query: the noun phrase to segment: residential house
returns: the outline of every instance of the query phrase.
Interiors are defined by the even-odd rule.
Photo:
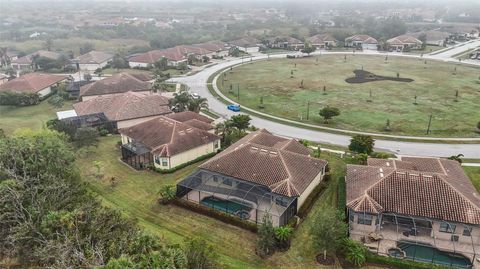
[[[387,46],[389,51],[395,51],[400,52],[412,49],[421,49],[423,42],[418,39],[415,37],[411,35],[406,34],[404,35],[398,36],[387,40]]]
[[[217,152],[220,148],[220,137],[216,135],[189,125],[185,122],[181,122],[169,117],[159,116],[147,121],[125,128],[119,129],[122,139],[122,160],[132,166],[138,169],[152,165],[158,169],[166,170],[175,168],[181,165],[199,158],[205,155]]]
[[[100,113],[104,113],[109,120],[117,123],[117,128],[124,128],[144,122],[161,115],[166,115],[172,113],[169,106],[169,99],[158,94],[145,94],[129,91],[124,93],[104,95],[105,96],[97,96],[81,102],[75,103],[73,106],[75,111],[78,116]]]
[[[25,56],[15,59],[10,62],[11,67],[15,70],[25,70],[34,69],[34,59],[38,57],[42,57],[47,58],[54,60],[58,60],[63,55],[61,54],[56,52],[44,50],[40,50],[35,52],[34,52]],[[41,68],[41,66],[38,67]]]
[[[228,53],[229,49],[226,43],[219,41],[211,41],[203,43],[195,44],[193,46],[199,47],[204,49],[210,51],[210,53],[206,55],[211,58],[220,57],[224,57],[228,56]]]
[[[304,42],[298,39],[291,37],[286,36],[288,37],[277,37],[268,39],[268,47],[273,48],[283,49],[290,50],[299,50],[304,48]]]
[[[57,75],[47,74],[35,72],[36,73],[28,73],[19,77],[4,83],[0,85],[0,92],[11,91],[9,92],[24,93],[36,93],[39,95],[40,99],[44,99],[49,96],[52,92],[52,88],[54,88],[60,84],[66,82],[70,77],[63,75]]]
[[[135,75],[127,73],[120,73],[103,79],[80,87],[80,91],[79,95],[82,101],[86,101],[95,97],[127,92],[131,91],[148,94],[151,91],[152,85],[151,83],[138,79]]]
[[[184,112],[169,114],[167,117],[186,124],[193,127],[212,133],[214,133],[214,131],[213,120],[208,117],[199,114],[191,111],[184,111]]]
[[[350,238],[364,242],[369,249],[380,254],[392,254],[411,259],[439,262],[443,260],[449,263],[452,256],[458,257],[459,262],[471,263],[480,253],[480,196],[458,162],[446,159],[415,157],[403,157],[393,160],[369,158],[367,166],[357,165],[347,165],[346,186],[346,193]],[[477,260],[476,269],[480,265]],[[442,257],[434,258],[435,254]],[[419,250],[415,253],[417,245]]]
[[[78,57],[72,60],[72,64],[79,70],[85,71],[89,71],[93,72],[97,69],[106,67],[113,59],[114,55],[109,53],[98,51],[91,51]]]
[[[296,214],[307,198],[323,179],[326,172],[327,161],[309,157],[310,150],[295,140],[276,136],[263,129],[250,133],[208,161],[200,165],[199,169],[177,184],[177,196],[190,202],[203,205],[227,213],[235,215],[242,219],[255,223],[261,223],[265,214],[269,214],[273,224],[276,227],[288,224]]]
[[[261,43],[260,41],[252,37],[243,37],[243,38],[235,40],[228,42],[228,43],[231,48],[235,47],[239,49],[239,50],[247,53],[254,52],[258,52],[260,47]]]
[[[426,45],[443,46],[445,46],[450,35],[449,33],[440,31],[432,30],[428,30],[430,31],[422,31],[411,34],[414,35],[417,39],[421,40],[423,35],[424,36]]]
[[[141,67],[145,68],[151,66],[156,62],[163,58],[167,58],[167,65],[173,67],[178,66],[182,63],[186,63],[188,59],[181,49],[177,48],[168,48],[170,49],[158,50],[154,50],[144,53],[135,55],[128,58],[129,66],[133,68],[136,67]]]
[[[8,67],[10,65],[11,61],[16,60],[18,57],[18,53],[15,51],[7,50],[6,54],[3,57],[2,55],[3,59],[0,59],[0,66],[3,67]]]
[[[329,49],[327,48],[335,47],[337,43],[337,40],[329,34],[318,34],[311,37],[307,38],[307,40],[311,45],[316,47],[318,49],[323,49],[321,48]]]
[[[378,48],[378,41],[374,38],[370,36],[366,35],[355,35],[353,36],[347,37],[345,40],[345,47],[349,47],[360,48],[363,50],[377,50]]]

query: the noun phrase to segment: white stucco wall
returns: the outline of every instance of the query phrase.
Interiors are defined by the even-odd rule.
[[[324,175],[324,171],[320,172],[305,190],[299,198],[298,196],[297,205],[297,212],[303,204],[307,198],[315,188],[322,180]]]
[[[37,92],[40,98],[41,99],[50,94],[51,92],[51,88],[50,86],[48,87],[43,89],[38,92]]]
[[[103,68],[107,65],[109,61],[104,61],[104,62],[97,64],[79,64],[79,66],[80,70],[87,71],[94,71],[99,68]]]
[[[148,67],[149,63],[137,62],[133,62],[129,61],[128,63],[130,67],[130,68],[139,67]]]
[[[155,166],[160,169],[171,169],[177,166],[182,164],[193,160],[199,157],[216,151],[215,145],[219,143],[219,139],[215,141],[189,150],[172,156],[170,158],[166,158],[160,157],[160,164],[154,163]],[[162,159],[168,159],[168,166],[162,166]]]

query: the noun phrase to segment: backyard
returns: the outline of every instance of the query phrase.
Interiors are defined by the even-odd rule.
[[[340,109],[340,116],[336,117],[326,126],[343,129],[393,134],[425,136],[431,114],[432,118],[429,136],[446,137],[479,137],[474,131],[476,124],[480,118],[480,105],[476,100],[480,97],[478,73],[480,68],[420,59],[389,56],[387,60],[382,56],[340,55],[322,55],[298,59],[285,59],[262,61],[245,64],[225,72],[226,77],[220,76],[217,81],[217,85],[225,95],[243,105],[273,115],[319,125],[325,125],[318,113],[320,109],[328,105]],[[383,76],[413,79],[412,82],[381,80],[364,83],[349,83],[344,80],[355,76],[353,70],[362,70]],[[385,130],[387,119],[390,123],[390,131]],[[264,108],[259,109],[261,100]],[[307,109],[310,115],[307,121]]]
[[[186,238],[197,236],[201,237],[213,244],[220,256],[220,260],[224,267],[231,268],[310,268],[315,266],[315,252],[309,243],[308,227],[311,223],[313,215],[320,211],[324,207],[336,205],[337,178],[343,174],[345,164],[342,160],[335,156],[324,153],[322,157],[328,159],[333,171],[332,180],[316,202],[304,223],[300,225],[294,236],[291,249],[286,252],[279,252],[264,260],[260,259],[255,253],[255,234],[245,230],[173,205],[161,205],[157,203],[158,193],[161,186],[165,184],[173,184],[183,178],[196,169],[198,164],[187,167],[172,174],[165,175],[144,171],[136,171],[119,161],[120,152],[115,143],[120,140],[119,136],[102,137],[98,148],[92,148],[88,154],[80,156],[77,162],[84,179],[93,191],[98,194],[107,205],[121,210],[127,214],[137,218],[140,224],[150,232],[160,236],[170,243],[180,243]],[[96,160],[100,161],[100,173],[103,179],[98,179],[98,170],[92,163]],[[112,187],[111,180],[112,176],[116,178],[116,182]]]

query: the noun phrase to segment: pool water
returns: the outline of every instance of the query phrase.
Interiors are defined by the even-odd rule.
[[[244,211],[249,212],[251,208],[245,205],[232,201],[228,200],[224,200],[211,197],[207,197],[202,200],[201,203],[202,204],[212,208],[226,212],[231,214],[235,214],[240,211]]]
[[[406,258],[411,259],[416,261],[420,261],[429,262],[440,265],[445,265],[457,268],[471,268],[472,265],[468,258],[458,254],[441,251],[433,247],[422,245],[417,245],[413,242],[405,241],[400,241],[397,243],[397,247],[403,250],[406,254]]]

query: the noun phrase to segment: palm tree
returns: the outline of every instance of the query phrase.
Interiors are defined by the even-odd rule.
[[[221,140],[223,144],[225,141],[226,136],[230,134],[234,128],[233,123],[231,120],[226,120],[226,121],[219,123],[215,126],[215,134],[219,135],[220,133],[221,135]]]
[[[199,113],[200,109],[208,106],[207,100],[208,99],[199,97],[200,98],[190,98],[190,99],[187,105],[188,110],[191,111],[198,113]]]
[[[276,238],[283,247],[284,247],[288,246],[289,240],[293,232],[293,229],[289,226],[281,226],[275,229],[275,236]]]

